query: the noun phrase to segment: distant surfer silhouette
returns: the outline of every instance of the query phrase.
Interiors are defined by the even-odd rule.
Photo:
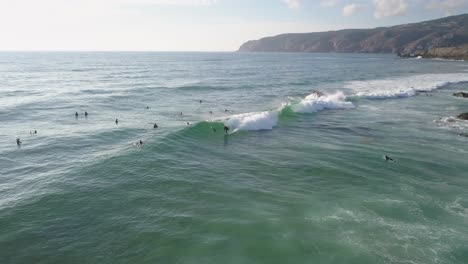
[[[77,119],[79,115],[78,112],[75,112],[75,116]]]
[[[156,124],[155,122],[153,128],[158,128],[157,122]]]
[[[136,144],[136,146],[141,147],[143,147],[143,143],[144,144],[142,140],[139,140]]]
[[[230,133],[229,132],[229,127],[225,125],[224,128],[225,135],[226,134]]]
[[[117,125],[118,125],[119,122],[117,118],[115,121],[116,126]]]
[[[385,154],[383,158],[387,161],[391,161],[394,162],[394,161],[395,160],[390,157],[386,155]]]
[[[86,116],[84,117],[88,117],[88,112],[86,110],[84,115]]]
[[[22,142],[19,137],[18,139],[17,137],[16,142],[19,147],[22,143]]]
[[[209,111],[210,114],[213,114],[213,111]]]
[[[199,100],[200,105],[202,102],[202,100]]]

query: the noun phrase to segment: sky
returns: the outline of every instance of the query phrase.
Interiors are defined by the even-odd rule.
[[[0,51],[235,51],[245,41],[283,33],[327,31],[348,28],[368,28],[395,25],[434,19],[450,15],[468,13],[468,0],[0,0]]]

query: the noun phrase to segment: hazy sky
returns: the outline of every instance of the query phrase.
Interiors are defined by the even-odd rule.
[[[235,50],[246,40],[288,32],[308,32],[350,28],[364,28],[391,25],[432,19],[454,14],[468,13],[468,0],[0,0],[0,50],[144,50],[167,51],[226,51]]]

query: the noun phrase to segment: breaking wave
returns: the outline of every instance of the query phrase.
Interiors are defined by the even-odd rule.
[[[344,87],[351,90],[351,93],[355,96],[368,99],[377,99],[400,98],[408,97],[416,95],[419,92],[428,92],[434,90],[451,83],[455,83],[468,82],[468,74],[455,73],[453,74],[429,74],[419,75],[402,78],[392,78],[376,80],[360,81],[354,81],[347,83]]]
[[[232,132],[236,132],[240,130],[246,130],[250,131],[261,130],[270,130],[277,125],[278,119],[279,111],[262,111],[264,112],[249,113],[234,115],[226,119],[225,124],[229,127]]]
[[[353,102],[346,101],[346,96],[341,92],[337,92],[333,94],[329,95],[323,94],[315,92],[306,97],[298,103],[291,106],[292,110],[299,113],[309,113],[314,112],[321,111],[325,109],[343,109],[354,108]]]
[[[258,112],[254,112],[234,115],[229,117],[224,120],[225,125],[229,127],[232,133],[243,130],[249,131],[264,130],[272,130],[278,123],[279,117],[285,113],[291,111],[297,113],[309,113],[321,111],[327,109],[345,109],[354,108],[353,102],[346,101],[346,96],[341,92],[337,92],[333,94],[324,94],[317,92],[313,92],[313,93],[298,101],[294,101],[283,104],[282,106],[275,110]]]
[[[231,134],[240,131],[248,131],[271,130],[277,126],[280,119],[285,118],[291,113],[312,113],[330,109],[351,109],[356,107],[351,100],[354,98],[377,99],[397,98],[406,97],[415,95],[419,92],[428,92],[434,90],[451,83],[455,83],[468,82],[468,75],[456,73],[454,74],[427,74],[401,78],[392,78],[376,80],[360,81],[353,81],[348,83],[343,87],[349,90],[347,96],[341,91],[329,93],[314,92],[303,98],[290,98],[277,109],[263,111],[238,114],[215,120],[201,122],[197,125],[189,130],[194,130],[204,134],[208,130],[222,130],[222,125],[228,126]],[[457,124],[458,129],[464,128],[466,125],[459,122],[453,123],[450,118],[446,120],[438,120],[437,123],[444,124]]]

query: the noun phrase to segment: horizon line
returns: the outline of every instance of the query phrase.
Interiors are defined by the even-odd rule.
[[[202,50],[199,51],[195,50],[0,50],[1,53],[18,52],[195,52],[199,53],[210,52],[215,52],[224,53],[237,52],[237,50],[229,50],[231,51],[223,50],[204,51]]]

